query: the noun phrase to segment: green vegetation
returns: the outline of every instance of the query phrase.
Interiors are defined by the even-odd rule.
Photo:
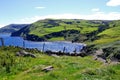
[[[111,50],[110,50],[112,54],[118,52],[119,52],[119,50],[115,43],[119,43],[120,39],[120,20],[109,21],[101,20],[88,20],[70,19],[44,19],[46,20],[42,20],[38,21],[27,27],[23,28],[20,30],[12,34],[14,37],[14,35],[21,36],[28,40],[39,41],[59,41],[63,40],[67,41],[78,42],[86,43],[88,45],[94,45],[95,48],[99,49],[103,49],[111,47],[114,47],[111,49],[115,49],[113,53]],[[113,46],[110,46],[111,45]],[[118,51],[115,51],[116,50]]]
[[[110,21],[89,20],[65,19],[56,20],[50,19],[44,19],[46,20],[41,20],[34,23],[30,26],[24,28],[19,31],[12,34],[13,35],[22,36],[27,39],[30,40],[37,41],[58,41],[65,40],[69,41],[86,43],[88,45],[87,52],[89,52],[85,54],[94,54],[97,50],[98,52],[102,50],[103,53],[98,56],[100,56],[108,61],[110,60],[113,61],[115,60],[120,61],[120,20]],[[9,73],[10,71],[8,67],[1,68],[3,72],[1,73],[3,73],[1,79],[5,78],[4,74],[5,76],[6,74],[4,70],[6,70],[8,75],[6,78],[10,80],[10,79],[14,79],[19,80],[19,79],[24,80],[28,79],[31,80],[35,80],[33,79],[40,80],[118,80],[120,79],[119,74],[120,76],[120,64],[115,65],[103,64],[104,63],[97,61],[99,60],[93,60],[92,56],[81,57],[61,56],[58,58],[52,56],[48,56],[44,54],[34,52],[39,56],[35,59],[31,58],[20,58],[24,60],[24,62],[22,63],[18,60],[19,63],[15,63],[18,64],[23,64],[23,67],[16,69],[19,70],[17,74],[13,71],[12,75]],[[43,67],[51,65],[55,68],[53,70],[49,72],[45,72],[41,71]],[[24,66],[26,64],[27,62],[27,66]],[[14,59],[17,60],[17,59],[18,58]],[[11,68],[12,69],[13,65]]]
[[[104,30],[100,33],[96,35],[98,38],[94,40],[93,44],[97,45],[95,46],[102,49],[103,49],[104,53],[103,56],[105,56],[107,58],[112,58],[110,59],[115,58],[120,59],[119,57],[120,55],[120,20],[115,20],[117,21],[113,21],[109,23],[109,27],[108,28]]]
[[[98,44],[111,43],[109,42],[119,41],[120,39],[120,21],[116,21],[113,23],[112,21],[110,24],[110,28],[105,30],[97,35],[97,36],[101,36],[100,37],[98,40],[94,41]],[[118,25],[118,23],[119,23],[119,24]]]
[[[95,30],[97,30],[97,27],[96,26],[100,25],[98,24],[92,24],[91,22],[91,25],[88,21],[82,20],[75,20],[71,21],[67,20],[53,20],[45,19],[47,20],[40,21],[33,23],[32,27],[30,27],[30,31],[29,34],[34,34],[41,37],[42,36],[46,35],[51,33],[58,32],[65,30],[74,30],[83,31],[80,33],[86,34],[84,33],[89,33]]]
[[[76,20],[68,19],[44,19],[46,20],[41,20],[34,23],[28,27],[24,28],[19,31],[12,34],[14,36],[21,36],[29,40],[33,40],[33,38],[35,38],[34,40],[42,41],[43,40],[47,40],[47,41],[52,39],[53,40],[59,40],[59,38],[62,39],[59,37],[65,38],[61,40],[73,41],[77,41],[75,39],[76,36],[74,37],[73,38],[74,34],[78,33],[77,34],[78,39],[77,37],[78,42],[80,40],[81,40],[79,36],[83,36],[83,34],[86,38],[86,35],[97,30],[98,30],[99,26],[103,26],[101,25],[105,26],[106,24],[105,25],[104,21],[96,21],[92,20],[94,21],[90,20],[92,21],[87,20],[83,20],[75,19]],[[66,38],[66,36],[68,37],[70,38]],[[37,38],[35,37],[36,35],[37,37]],[[38,39],[39,38],[41,39]]]
[[[60,57],[49,56],[40,52],[39,52],[35,50],[26,50],[33,53],[38,56],[36,57],[38,58],[25,57],[21,57],[15,56],[15,53],[20,50],[21,50],[20,48],[10,47],[0,47],[0,80],[119,80],[120,78],[120,64],[114,65],[106,65],[99,61],[95,60],[94,60],[92,56],[80,57],[81,56],[76,57],[68,56],[58,56]],[[43,68],[50,65],[54,67],[52,71],[46,72],[42,71]]]
[[[64,40],[78,42],[82,42],[90,44],[95,44],[95,45],[111,43],[112,42],[119,41],[120,39],[120,20],[111,21],[89,20],[70,19],[44,19],[46,20],[41,20],[36,22],[31,25],[20,30],[12,34],[13,36],[15,35],[24,37],[26,39],[36,41],[48,41]]]
[[[57,37],[53,38],[50,38],[49,41],[64,41],[65,40],[64,37]]]

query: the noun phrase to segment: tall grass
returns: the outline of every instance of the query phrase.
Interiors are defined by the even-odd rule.
[[[77,56],[79,57],[63,56],[58,57],[50,56],[46,55],[37,51],[30,51],[33,53],[38,56],[36,57],[38,58],[24,57],[19,57],[15,56],[15,53],[20,50],[21,50],[20,48],[8,47],[1,47],[0,50],[0,54],[1,58],[3,55],[3,59],[0,58],[0,63],[4,59],[6,63],[6,65],[2,66],[2,64],[0,64],[0,80],[119,80],[120,76],[120,65],[103,65],[103,63],[99,61],[95,60],[94,60],[92,56],[83,57]],[[52,71],[46,72],[42,71],[43,68],[50,65],[54,67]],[[8,64],[12,61],[13,61],[13,64],[11,65],[9,65],[9,70],[7,73],[7,68]]]

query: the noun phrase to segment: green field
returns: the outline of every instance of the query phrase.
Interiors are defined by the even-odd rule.
[[[57,37],[49,39],[49,41],[64,41],[65,40],[64,37]]]
[[[91,25],[88,21],[82,20],[74,21],[73,19],[73,21],[67,20],[51,20],[47,19],[49,20],[45,19],[47,20],[39,21],[35,23],[30,27],[30,31],[29,34],[34,34],[41,37],[42,36],[52,33],[61,31],[66,30],[76,30],[81,31],[82,34],[89,33],[98,29],[97,25],[98,26],[101,24],[95,24],[91,23]],[[77,22],[79,21],[80,23]],[[55,25],[56,24],[58,25]]]
[[[78,56],[71,57],[73,56],[58,56],[60,57],[49,56],[40,52],[33,50],[29,51],[37,55],[37,58],[25,57],[19,57],[15,56],[15,53],[20,50],[20,48],[8,47],[1,47],[0,50],[0,80],[119,80],[120,78],[120,64],[114,65],[105,64],[97,60],[94,60],[92,56],[80,57],[81,56],[76,57]],[[52,66],[54,67],[52,71],[46,72],[42,71],[43,68],[47,66]]]

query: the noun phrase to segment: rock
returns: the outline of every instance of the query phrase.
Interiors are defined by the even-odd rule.
[[[100,50],[97,50],[95,55],[98,56],[103,54],[104,53],[102,49],[98,49]]]
[[[53,70],[54,67],[52,66],[48,66],[44,68],[41,70],[47,72]]]
[[[56,58],[57,58],[61,57],[55,54],[52,54],[50,55]]]
[[[18,53],[17,51],[16,56],[22,56],[19,51]]]
[[[22,50],[18,52],[17,51],[16,56],[20,56],[29,57],[36,58],[36,56],[34,54],[27,52],[23,50]]]

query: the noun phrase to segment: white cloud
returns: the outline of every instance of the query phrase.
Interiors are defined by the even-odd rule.
[[[34,8],[37,9],[43,9],[47,7],[39,6]]]
[[[79,19],[94,20],[120,20],[120,13],[118,12],[112,12],[108,13],[100,12],[95,12],[95,13],[87,15],[75,14],[69,14],[71,13],[63,14],[58,14],[52,15],[38,16],[29,17],[22,19],[20,19],[14,22],[11,23],[15,24],[29,24],[35,22],[39,20],[48,19],[46,18],[57,19]],[[0,27],[3,27],[5,25],[0,25]],[[11,24],[10,22],[9,24]]]
[[[100,9],[98,8],[94,8],[92,9],[91,10],[91,11],[96,12],[100,11]]]
[[[0,28],[4,27],[5,25],[4,24],[0,24]]]
[[[36,16],[28,18],[21,19],[21,20],[17,22],[19,23],[32,23],[38,20],[41,20],[49,18],[56,19],[81,19],[94,20],[120,20],[120,16],[119,18],[120,14],[119,12],[113,12],[107,13],[101,12],[97,12],[89,15],[73,14],[60,14],[52,15],[40,16]]]
[[[108,0],[110,1],[105,4],[108,6],[120,6],[120,0]]]

